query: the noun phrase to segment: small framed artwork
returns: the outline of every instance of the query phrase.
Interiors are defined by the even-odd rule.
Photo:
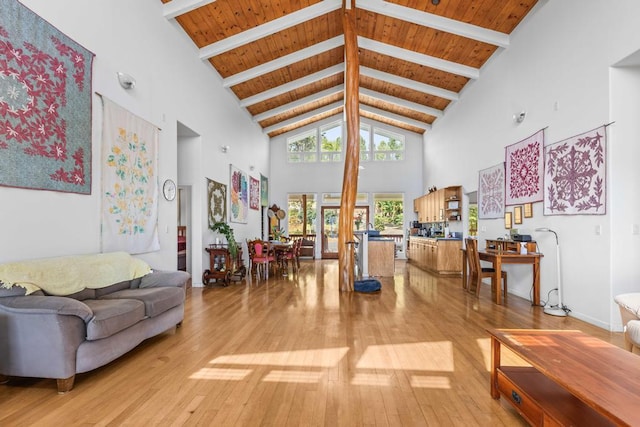
[[[522,206],[524,206],[524,218],[532,218],[533,216],[532,203],[526,203]]]
[[[515,206],[513,214],[514,224],[522,224],[523,220],[522,213],[522,206]]]
[[[512,212],[505,212],[504,218],[505,224],[505,228],[507,229],[511,229],[512,227]]]

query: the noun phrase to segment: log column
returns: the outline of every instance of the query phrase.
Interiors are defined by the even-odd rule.
[[[343,27],[345,39],[345,93],[344,97],[345,103],[346,129],[347,133],[345,161],[340,209],[338,244],[339,274],[339,285],[342,292],[354,291],[354,268],[353,221],[357,192],[359,161],[359,130],[360,126],[359,113],[359,64],[357,38],[355,27],[355,0],[343,0]],[[347,7],[346,1],[351,1],[351,7]]]

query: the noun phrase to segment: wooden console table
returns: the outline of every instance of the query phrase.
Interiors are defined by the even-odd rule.
[[[607,425],[640,426],[640,412],[637,407],[640,400],[640,358],[632,353],[579,331],[523,330],[489,329],[492,344],[491,395],[495,400],[503,397],[533,426],[596,426]],[[501,346],[506,347],[531,366],[501,366]]]

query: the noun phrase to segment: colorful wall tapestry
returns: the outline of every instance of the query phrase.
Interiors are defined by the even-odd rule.
[[[0,185],[6,186],[87,194],[91,193],[91,74],[93,54],[72,40],[16,0],[0,0]]]
[[[545,166],[544,215],[558,215],[589,214],[602,215],[606,214],[606,128],[603,126],[596,129],[550,145],[545,148]]]
[[[543,198],[544,161],[543,157],[544,151],[544,130],[540,130],[535,134],[519,142],[506,147],[505,152],[506,164],[505,168],[506,190],[506,196],[505,203],[507,206],[541,201]]]
[[[504,163],[499,163],[501,164],[479,171],[478,198],[478,218],[483,219],[500,218],[504,217],[505,205],[505,167]]]
[[[264,176],[261,173],[260,178],[261,178],[260,187],[260,193],[261,201],[260,203],[262,207],[267,207],[269,203],[268,202],[268,178]]]
[[[226,222],[227,210],[227,186],[223,184],[207,178],[208,204],[208,223],[210,229],[216,222]]]
[[[230,222],[245,223],[248,221],[248,213],[249,205],[248,201],[249,195],[249,186],[248,175],[244,172],[230,164],[230,207]]]
[[[260,200],[260,193],[261,189],[260,182],[257,178],[250,177],[250,208],[255,210],[259,210]]]
[[[133,254],[160,250],[157,227],[158,213],[158,202],[157,153],[159,129],[112,102],[106,98],[102,97],[104,109],[103,118],[102,163],[102,252],[125,251]]]

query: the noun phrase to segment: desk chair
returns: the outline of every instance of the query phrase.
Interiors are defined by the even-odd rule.
[[[467,289],[471,292],[473,287],[472,285],[475,284],[475,290],[476,296],[479,296],[482,280],[486,278],[491,278],[491,286],[496,292],[500,292],[499,284],[494,283],[494,276],[495,270],[491,267],[482,267],[478,253],[478,243],[476,239],[469,238],[465,239],[465,243],[470,272],[469,275],[469,284]],[[504,296],[507,297],[507,274],[505,271],[501,271],[501,278],[504,285]]]

